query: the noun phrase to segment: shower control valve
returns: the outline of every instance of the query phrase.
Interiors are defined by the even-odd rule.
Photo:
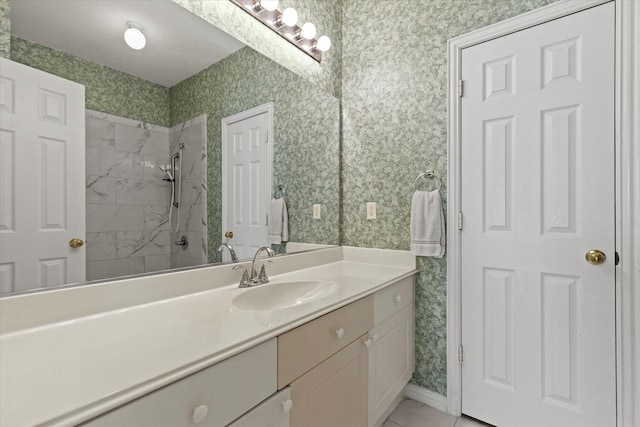
[[[188,239],[187,237],[183,235],[179,240],[175,241],[175,245],[183,247],[181,248],[186,251],[188,249],[189,243]]]

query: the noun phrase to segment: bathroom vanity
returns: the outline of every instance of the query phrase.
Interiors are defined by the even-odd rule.
[[[280,257],[271,266],[271,283],[248,289],[237,288],[238,275],[230,265],[211,267],[155,276],[156,293],[141,304],[142,292],[154,286],[143,278],[131,279],[129,298],[99,302],[102,283],[92,290],[76,288],[64,290],[71,312],[65,320],[60,309],[48,314],[33,312],[4,325],[0,337],[0,361],[2,365],[1,424],[5,425],[170,426],[319,426],[380,426],[401,398],[414,368],[414,258],[407,252],[352,248],[336,248]],[[0,299],[1,321],[17,307],[15,298],[22,298],[28,313],[29,298],[41,298],[32,304],[64,301],[63,295],[36,294]],[[89,304],[74,314],[73,303],[82,300]],[[176,288],[182,283],[188,288],[186,293]],[[42,357],[46,345],[49,357]]]

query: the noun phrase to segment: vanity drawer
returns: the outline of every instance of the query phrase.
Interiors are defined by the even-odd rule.
[[[373,296],[369,296],[327,314],[303,325],[278,337],[278,389],[287,385],[353,341],[373,328]]]
[[[104,426],[127,426],[144,427],[173,426],[225,426],[271,395],[276,391],[276,338],[264,343],[140,398],[90,421],[84,425],[93,427]]]
[[[228,427],[290,427],[290,413],[293,403],[291,399],[290,388],[285,388],[234,422],[228,425]]]
[[[414,302],[414,290],[413,285],[415,277],[411,276],[401,280],[381,290],[374,294],[374,325],[378,324],[408,304]]]

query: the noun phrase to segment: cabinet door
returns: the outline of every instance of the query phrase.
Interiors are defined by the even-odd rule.
[[[285,388],[259,405],[237,420],[227,426],[230,427],[290,427],[290,413],[292,406],[292,401],[290,398],[290,388]]]
[[[291,413],[291,427],[367,427],[368,352],[364,342],[367,337],[365,334],[296,380],[291,385],[291,396],[294,403]]]
[[[370,333],[371,345],[369,353],[369,427],[379,426],[393,409],[391,405],[402,391],[413,374],[414,366],[414,335],[413,304],[409,304],[399,311],[375,327]]]
[[[276,391],[276,340],[273,339],[248,350],[127,404],[86,423],[84,427],[158,427],[162,426],[179,427],[223,427],[261,402]]]

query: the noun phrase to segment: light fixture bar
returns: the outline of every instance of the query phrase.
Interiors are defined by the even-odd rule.
[[[321,62],[323,51],[317,48],[318,41],[314,38],[307,39],[300,36],[302,29],[299,25],[288,26],[283,23],[283,12],[278,9],[271,11],[259,6],[259,1],[253,0],[229,0],[232,2],[276,33],[318,62]]]

